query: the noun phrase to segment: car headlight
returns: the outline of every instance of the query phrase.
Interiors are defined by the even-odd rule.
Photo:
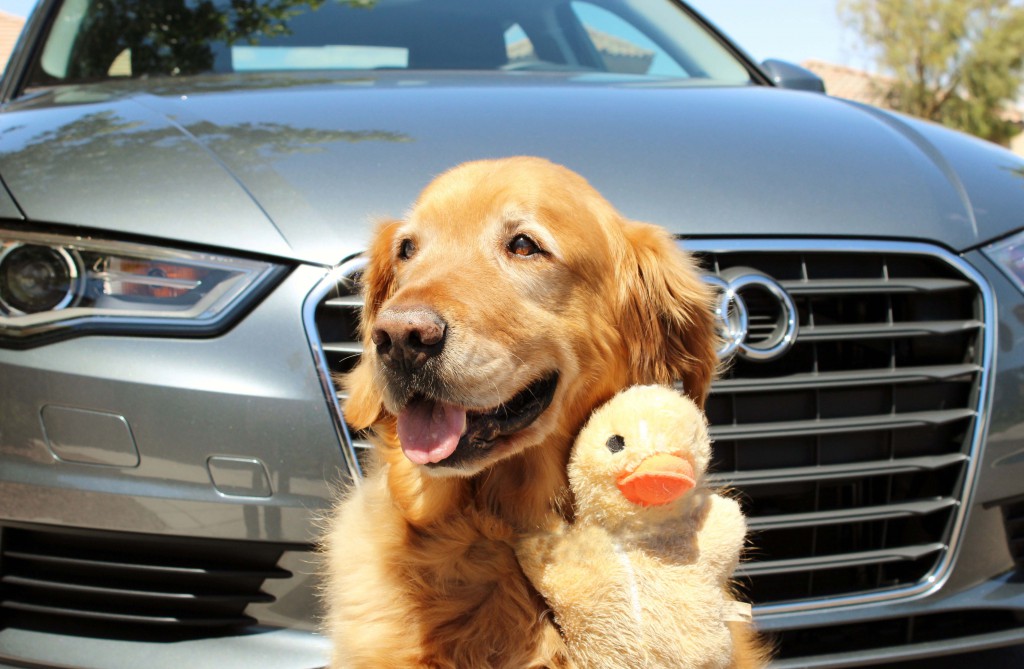
[[[982,252],[998,267],[1003,271],[1020,290],[1024,291],[1024,229],[982,248]]]
[[[271,287],[287,268],[271,263],[214,254],[140,244],[0,228],[0,344],[23,345],[39,337],[93,333],[203,335],[216,334],[230,324],[234,315]]]

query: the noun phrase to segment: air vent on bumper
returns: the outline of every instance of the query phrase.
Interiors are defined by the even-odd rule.
[[[0,627],[19,626],[56,630],[87,627],[90,635],[137,637],[144,627],[145,633],[201,636],[256,623],[245,611],[250,605],[271,602],[275,599],[261,590],[265,580],[288,578],[291,573],[276,566],[286,548],[274,544],[188,539],[150,535],[68,530],[43,527],[5,527],[0,530]]]

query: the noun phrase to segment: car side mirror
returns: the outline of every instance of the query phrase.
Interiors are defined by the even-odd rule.
[[[800,90],[824,93],[826,92],[824,81],[815,73],[807,69],[785,61],[770,59],[762,62],[762,67],[776,85],[782,88],[794,90]]]

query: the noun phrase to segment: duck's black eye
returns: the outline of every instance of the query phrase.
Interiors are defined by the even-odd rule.
[[[606,446],[611,453],[617,453],[621,451],[625,448],[625,439],[620,435],[616,435],[609,437],[606,443]]]
[[[416,250],[415,243],[410,239],[403,239],[399,247],[398,257],[403,260],[407,260],[412,257]]]
[[[520,233],[515,236],[508,245],[508,250],[512,253],[519,256],[530,256],[541,252],[540,247],[527,235]]]

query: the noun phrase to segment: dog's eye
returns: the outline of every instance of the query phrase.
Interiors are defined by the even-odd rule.
[[[517,234],[511,241],[508,246],[509,251],[514,254],[520,256],[529,256],[541,252],[540,248],[531,238],[524,234]]]
[[[609,437],[606,443],[606,446],[611,453],[617,453],[621,451],[625,448],[625,442],[623,436],[615,434]]]
[[[403,260],[407,260],[415,253],[416,249],[414,242],[410,239],[404,239],[401,243],[399,247],[398,257]]]

